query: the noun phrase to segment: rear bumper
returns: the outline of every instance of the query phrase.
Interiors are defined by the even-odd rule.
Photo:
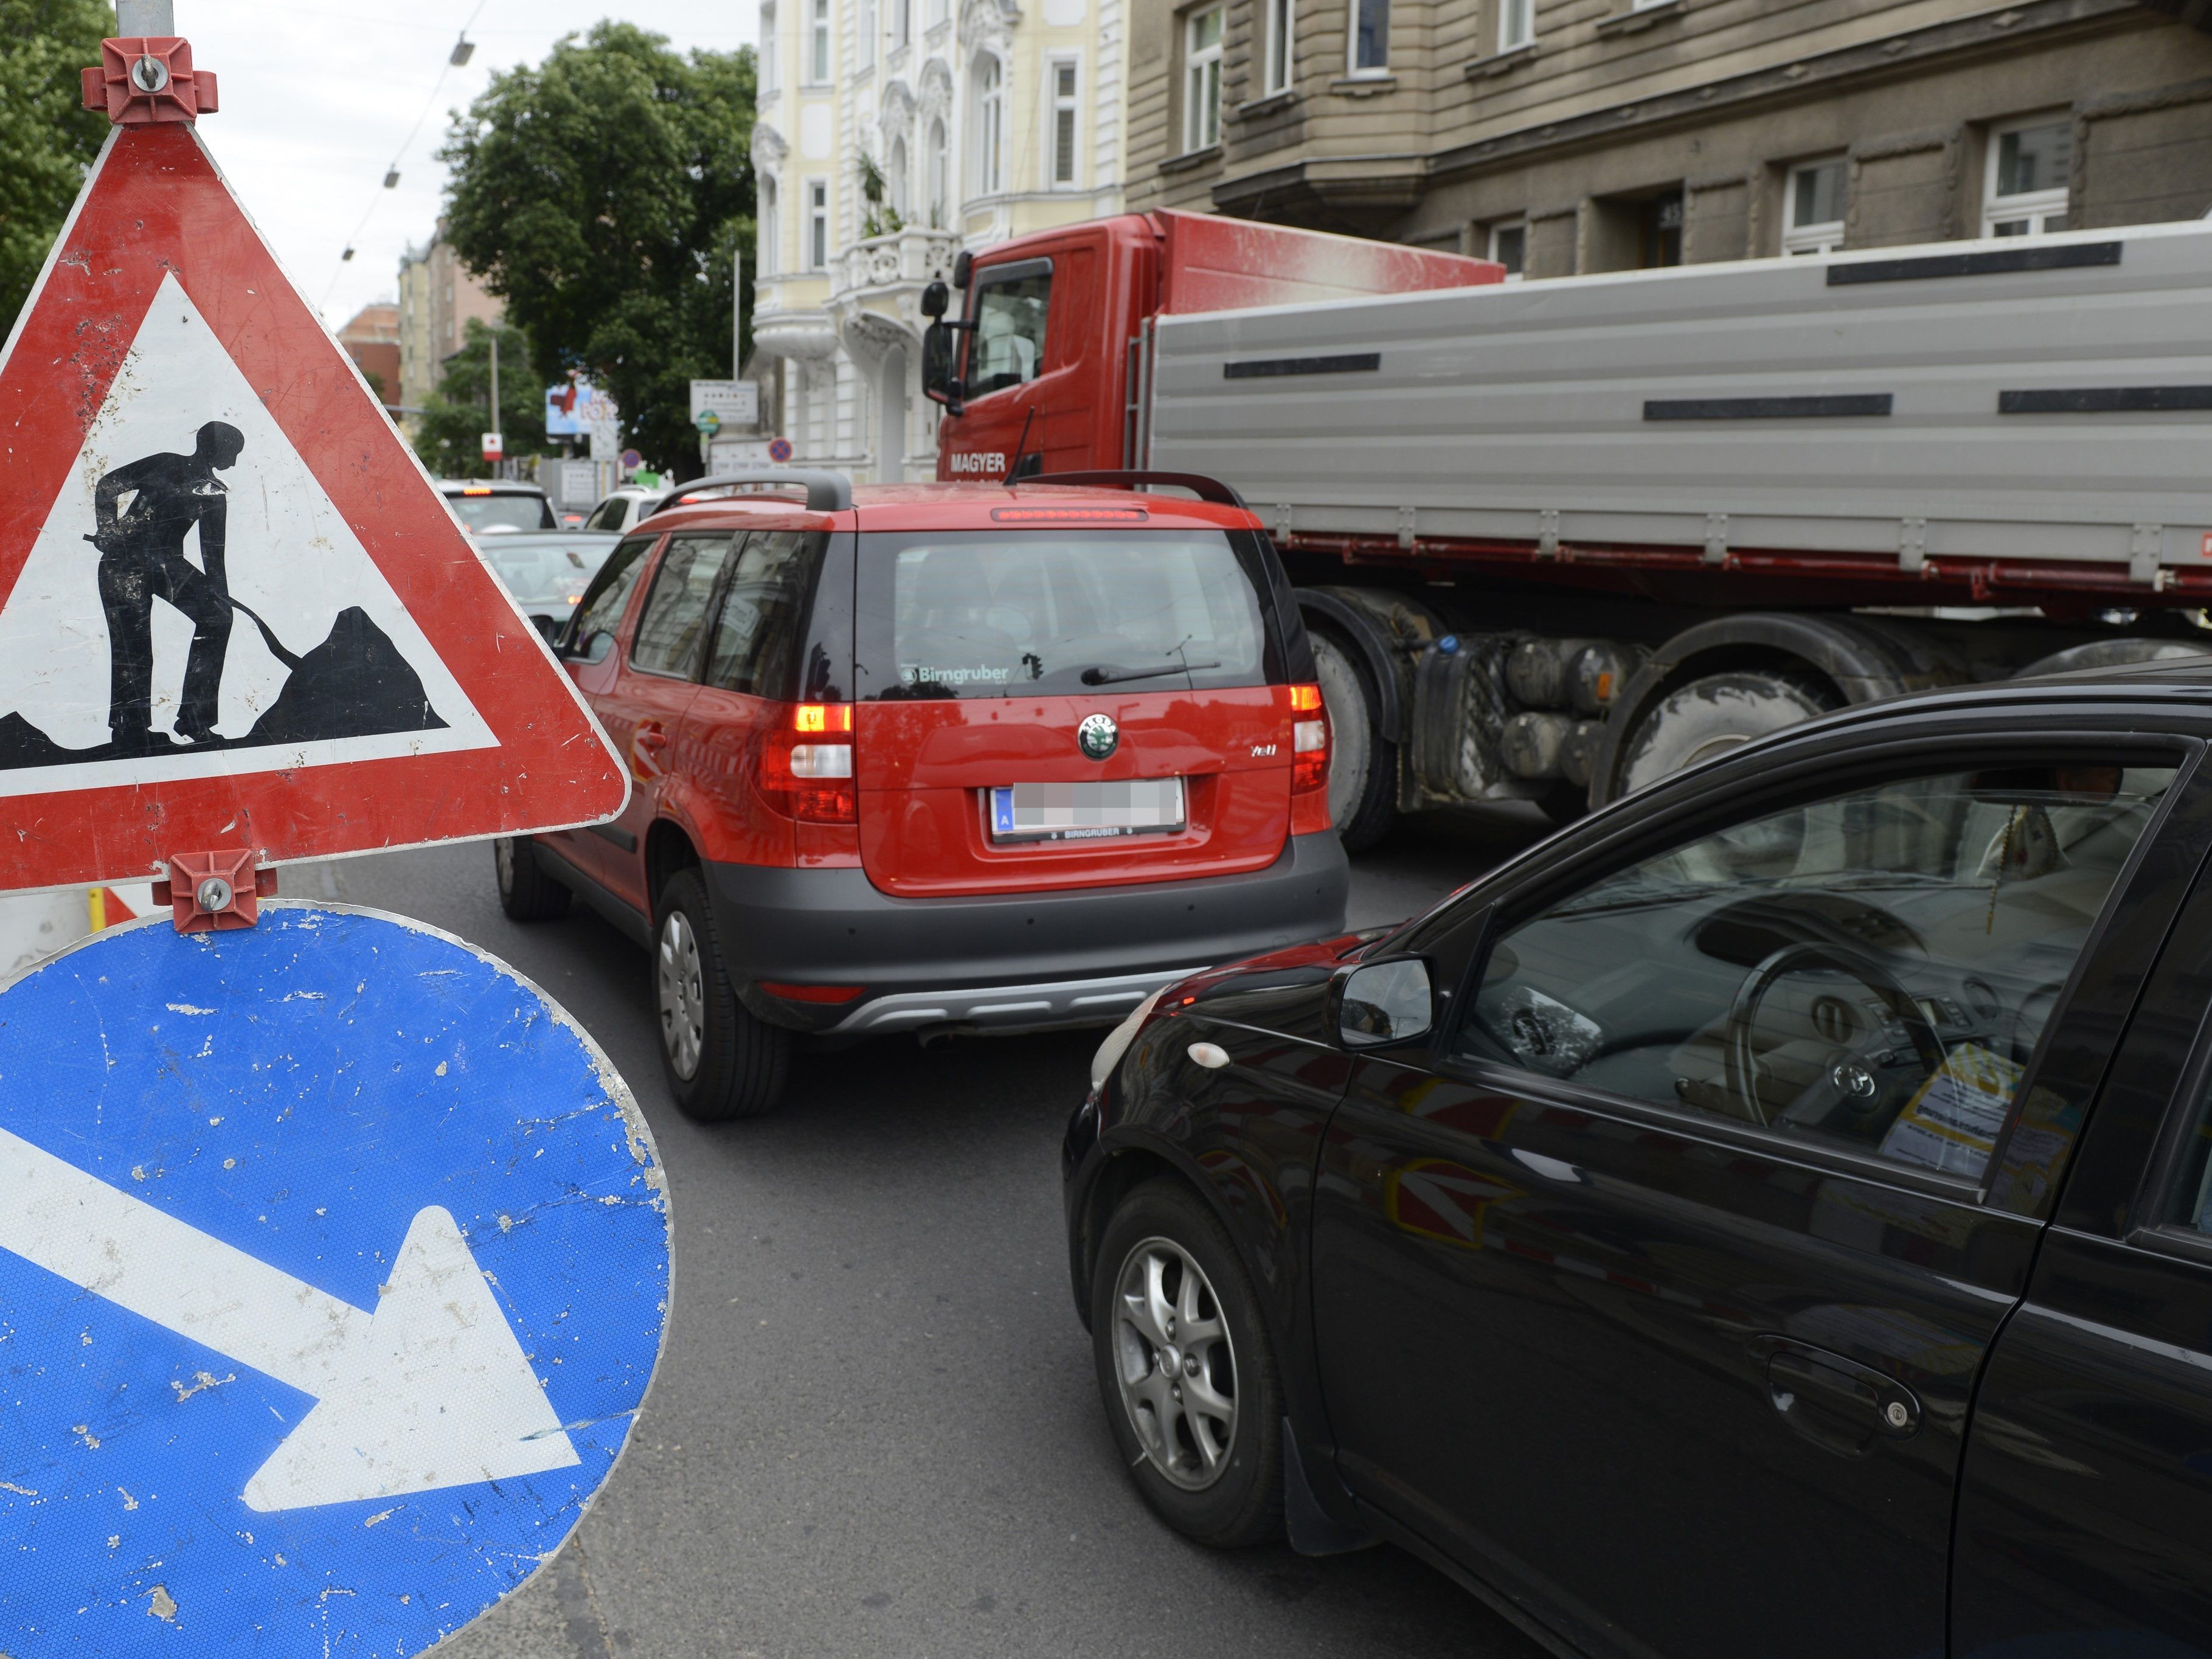
[[[755,1013],[798,1029],[854,1035],[948,1024],[1007,1030],[1113,1022],[1152,990],[1199,968],[1342,932],[1349,869],[1336,835],[1292,836],[1273,866],[1248,874],[1168,883],[942,899],[903,899],[880,893],[860,869],[805,870],[710,863],[705,870],[726,964]],[[842,1006],[784,1003],[753,988],[757,981],[866,986],[866,997]]]

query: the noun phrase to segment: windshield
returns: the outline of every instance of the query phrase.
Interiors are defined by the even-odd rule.
[[[471,533],[527,532],[558,529],[546,499],[540,495],[516,492],[468,495],[449,492],[445,499]]]
[[[551,544],[535,538],[520,546],[502,538],[493,539],[483,548],[484,556],[505,586],[518,600],[574,606],[616,544],[612,537],[565,545]]]
[[[862,537],[860,690],[864,698],[1005,697],[1038,693],[1073,695],[1111,684],[1162,690],[1264,684],[1264,623],[1253,579],[1224,532],[1176,531],[1139,532],[1054,531],[920,536],[879,533]]]

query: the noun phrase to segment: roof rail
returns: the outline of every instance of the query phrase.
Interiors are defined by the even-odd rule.
[[[808,510],[830,512],[849,509],[853,504],[851,480],[844,473],[825,470],[793,468],[769,468],[715,475],[692,480],[667,492],[653,507],[654,514],[665,509],[684,496],[706,489],[744,485],[797,485],[805,489]]]
[[[1102,470],[1051,474],[1034,474],[1012,483],[1019,484],[1080,485],[1116,487],[1139,489],[1158,486],[1179,487],[1190,490],[1202,501],[1249,510],[1241,495],[1229,484],[1208,476],[1191,473],[1131,470]]]

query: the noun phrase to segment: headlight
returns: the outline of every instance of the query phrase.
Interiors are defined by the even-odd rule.
[[[1090,1074],[1091,1090],[1095,1096],[1111,1075],[1139,1030],[1168,988],[1164,987],[1150,994],[1108,1034],[1094,1054]]]

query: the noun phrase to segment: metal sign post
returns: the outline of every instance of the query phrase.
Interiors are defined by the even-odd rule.
[[[9,1384],[0,1458],[0,1647],[17,1657],[143,1651],[421,1654],[528,1580],[572,1531],[624,1447],[661,1352],[672,1274],[665,1183],[645,1123],[615,1070],[566,1012],[504,965],[433,927],[375,913],[272,902],[277,862],[605,821],[626,802],[628,776],[560,666],[484,564],[349,360],[276,267],[196,134],[217,94],[161,0],[127,0],[82,94],[115,123],[0,361],[0,394],[16,410],[9,501],[0,506],[0,793],[16,835],[0,840],[0,890],[145,881],[167,914],[100,932],[0,988],[0,1341]]]

